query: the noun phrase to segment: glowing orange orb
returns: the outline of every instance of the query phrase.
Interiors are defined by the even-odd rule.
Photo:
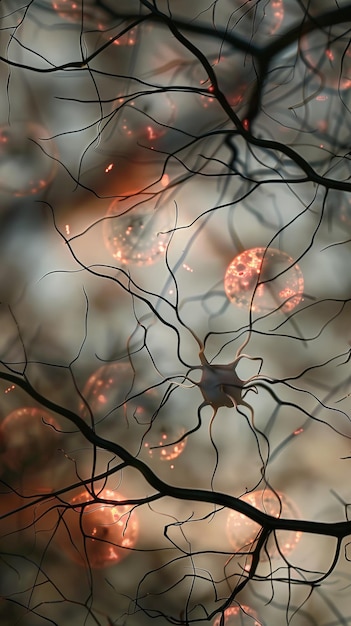
[[[60,436],[59,433],[59,426],[55,419],[46,411],[35,407],[25,407],[12,411],[4,420],[0,426],[0,451],[2,460],[8,468],[17,473],[29,472],[29,473],[44,469],[52,458],[54,452],[57,448]]]
[[[224,611],[224,626],[262,626],[262,623],[258,619],[256,612],[248,606],[243,605],[241,606],[234,606],[230,607]],[[213,621],[213,626],[221,626],[221,616],[217,616],[214,622]]]
[[[81,565],[95,569],[99,569],[114,565],[126,558],[130,553],[130,549],[135,546],[138,536],[138,518],[130,505],[118,504],[118,501],[127,500],[121,494],[105,488],[99,495],[99,499],[111,500],[116,502],[116,504],[105,504],[94,500],[90,493],[84,491],[72,499],[69,504],[71,508],[64,512],[64,520],[66,527],[62,522],[60,539],[64,550],[72,560]]]
[[[290,312],[300,303],[303,297],[304,282],[302,273],[299,267],[290,256],[279,250],[272,248],[257,247],[245,251],[234,258],[227,268],[224,281],[225,292],[229,300],[234,304],[241,307],[251,308],[252,312],[267,313],[278,309],[284,312]]]
[[[171,226],[168,213],[162,206],[156,207],[146,203],[133,206],[125,210],[125,204],[117,199],[110,206],[103,224],[103,233],[105,245],[116,261],[124,265],[134,265],[141,266],[153,264],[164,256],[170,236],[169,231]]]
[[[111,415],[115,414],[116,408],[123,403],[125,396],[130,389],[133,377],[133,372],[130,366],[125,363],[109,363],[98,368],[88,379],[84,387],[82,395],[86,402],[81,402],[79,409],[81,417],[89,422],[91,417],[90,410],[95,424],[101,420]],[[120,415],[123,411],[121,406],[120,408]]]
[[[231,511],[228,516],[227,521],[227,536],[235,554],[252,552],[256,545],[261,526],[243,514],[236,511]],[[295,506],[289,498],[280,492],[275,493],[268,489],[266,490],[260,490],[245,494],[240,500],[247,503],[270,516],[277,518],[298,519],[299,515]],[[290,531],[276,531],[276,539],[279,549],[276,544],[275,539],[271,537],[268,542],[267,549],[269,558],[276,558],[280,557],[279,550],[286,558],[295,547],[300,539],[302,533]],[[268,557],[265,550],[261,550],[261,560],[267,560]]]
[[[174,125],[177,113],[176,107],[173,101],[167,93],[159,93],[150,95],[141,100],[124,103],[124,99],[119,98],[114,104],[114,109],[119,110],[121,116],[119,119],[119,128],[125,136],[131,137],[143,144],[150,146],[161,137],[167,134]]]

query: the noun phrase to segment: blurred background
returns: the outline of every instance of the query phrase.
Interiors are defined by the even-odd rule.
[[[351,78],[350,23],[345,19],[347,3],[287,0],[147,1],[28,0],[22,3],[1,1],[0,196],[1,407],[0,440],[1,497],[0,504],[1,624],[33,626],[56,624],[138,626],[172,624],[328,626],[351,623],[349,547],[346,537],[335,560],[336,539],[324,532],[299,532],[299,519],[332,524],[348,520],[350,495],[347,477],[350,452],[349,382],[350,248],[351,212],[348,188]],[[240,584],[248,578],[259,526],[240,513],[196,498],[152,497],[157,490],[132,466],[107,447],[93,445],[68,417],[71,410],[99,436],[122,447],[135,459],[143,461],[167,486],[220,492],[239,498],[272,516],[296,520],[295,530],[278,532],[261,552],[258,569],[239,594]],[[254,102],[259,106],[251,125],[244,121]],[[94,493],[108,502],[85,506]],[[36,393],[62,408],[56,413]],[[321,26],[315,16],[330,14]]]

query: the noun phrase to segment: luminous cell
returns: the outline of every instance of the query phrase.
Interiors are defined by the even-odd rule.
[[[300,303],[303,297],[304,283],[302,272],[299,267],[289,255],[279,250],[272,248],[257,247],[244,251],[233,259],[227,268],[224,281],[225,292],[229,300],[234,304],[240,307],[251,308],[252,312],[263,313],[269,313],[278,309],[284,312],[290,312]]]
[[[123,97],[119,98],[114,102],[113,109],[116,115],[118,132],[126,138],[152,149],[159,146],[158,140],[168,134],[175,125],[177,110],[174,101],[168,93],[157,92],[144,95],[134,101],[126,101]]]
[[[155,203],[143,203],[127,208],[122,200],[116,199],[110,206],[103,223],[103,234],[105,246],[119,264],[126,265],[147,266],[155,263],[164,256],[170,236],[169,230],[171,226],[167,207],[160,205],[156,207]]]
[[[280,492],[275,492],[268,489],[264,490],[259,490],[245,494],[240,499],[257,509],[275,518],[298,519],[299,515],[295,504],[285,495]],[[232,548],[235,554],[246,553],[252,553],[256,545],[257,539],[261,529],[260,525],[253,521],[242,513],[232,510],[229,514],[227,520],[227,535]],[[269,558],[278,558],[281,553],[284,557],[288,557],[299,541],[302,533],[291,531],[276,531],[276,542],[272,536],[268,542],[267,551],[261,550],[261,560],[267,560],[269,554]]]
[[[130,366],[126,363],[109,363],[100,367],[90,376],[85,385],[82,393],[83,399],[80,404],[79,411],[82,418],[89,422],[92,416],[95,425],[105,418],[114,415],[117,407],[122,404],[131,386],[133,378],[133,372]],[[123,414],[123,408],[120,407],[119,415]]]
[[[98,500],[113,501],[106,503],[98,501],[86,490],[71,499],[68,507],[63,514],[64,523],[62,522],[60,529],[60,539],[63,549],[73,561],[83,566],[87,566],[94,569],[100,569],[114,565],[120,562],[130,554],[130,550],[135,546],[138,536],[138,530],[139,526],[137,516],[130,505],[118,503],[127,500],[124,496],[112,490],[105,489],[98,494]]]
[[[56,171],[56,149],[54,141],[50,138],[46,129],[38,124],[30,122],[15,122],[7,125],[0,127],[0,193],[11,195],[15,197],[29,196],[38,194],[50,184]]]
[[[0,426],[0,449],[1,459],[10,470],[19,474],[36,472],[44,469],[51,460],[55,451],[59,446],[60,435],[58,423],[48,412],[36,407],[25,407],[12,411],[3,421]]]
[[[263,626],[262,622],[259,621],[256,612],[248,606],[243,605],[241,606],[232,606],[228,608],[224,611],[224,617],[223,626]],[[213,626],[221,626],[221,615],[216,617],[214,623],[213,621]]]

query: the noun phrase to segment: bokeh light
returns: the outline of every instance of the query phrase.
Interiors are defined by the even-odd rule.
[[[84,491],[69,501],[69,508],[64,513],[64,521],[61,525],[60,543],[67,554],[74,562],[95,569],[99,569],[115,565],[127,557],[137,541],[139,525],[137,516],[130,505],[118,504],[106,504],[96,501],[88,491]],[[105,489],[98,494],[99,499],[117,501],[127,500],[124,496],[119,493],[109,489]]]
[[[149,458],[158,459],[162,461],[173,461],[181,455],[186,445],[187,437],[183,437],[185,433],[185,429],[174,424],[168,423],[166,426],[163,420],[160,424],[156,419],[152,424],[151,428],[146,434],[143,444]]]
[[[263,626],[262,622],[259,621],[256,612],[252,609],[245,605],[240,606],[232,606],[228,608],[224,611],[224,617],[223,626]],[[213,623],[213,626],[222,626],[222,621],[221,623],[222,615],[216,617]]]
[[[61,19],[80,24],[83,21],[84,26],[88,26],[92,28],[97,28],[101,29],[106,21],[107,14],[98,7],[97,8],[95,0],[84,0],[84,4],[81,0],[52,0],[52,6]]]
[[[117,417],[116,411],[119,408],[118,416],[123,415],[123,403],[126,395],[132,385],[133,377],[133,371],[128,363],[119,362],[117,363],[109,363],[98,368],[88,379],[84,387],[82,394],[84,401],[82,399],[79,406],[79,412],[82,418],[89,422],[92,418],[95,425],[106,418],[113,417]]]
[[[155,201],[137,205],[125,208],[124,203],[117,199],[113,201],[106,215],[103,225],[104,242],[106,247],[117,262],[125,265],[148,266],[158,261],[164,256],[170,236],[169,230],[171,225],[168,207],[163,205],[155,206]]]
[[[284,312],[291,312],[301,301],[303,296],[304,282],[302,273],[299,267],[288,254],[273,248],[256,247],[245,251],[234,258],[227,268],[224,283],[225,291],[228,298],[232,303],[238,306],[248,308],[257,313],[268,313],[278,309]]]
[[[128,100],[122,96],[115,101],[113,105],[113,111],[116,115],[118,131],[126,138],[152,149],[158,146],[158,140],[168,134],[170,134],[175,123],[177,112],[176,106],[173,98],[167,93],[152,93],[140,96],[137,100]],[[121,37],[121,41],[128,35]],[[120,42],[119,38],[115,43]]]

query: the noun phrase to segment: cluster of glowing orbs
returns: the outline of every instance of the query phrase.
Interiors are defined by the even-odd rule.
[[[79,23],[83,20],[83,24],[101,30],[106,20],[106,13],[97,7],[95,0],[71,0],[53,0],[52,3],[53,8],[62,19],[70,22]]]
[[[114,501],[114,504],[100,502],[96,501],[88,491],[84,491],[70,500],[69,507],[63,514],[64,523],[61,528],[60,539],[63,549],[74,562],[95,569],[100,569],[117,564],[129,555],[131,549],[135,547],[138,537],[139,525],[137,516],[130,505],[117,503],[126,500],[124,496],[107,488],[97,494],[99,499]]]
[[[24,407],[13,411],[3,420],[0,426],[0,449],[1,459],[10,470],[19,474],[36,472],[44,469],[51,461],[59,443],[60,433],[58,422],[48,413],[36,407]]]
[[[227,525],[226,527],[228,539],[235,554],[247,553],[252,552],[256,545],[261,526],[242,513],[232,510],[227,517]],[[276,493],[268,489],[251,492],[246,494],[239,499],[249,504],[255,508],[275,518],[298,519],[299,514],[295,505],[287,496],[280,492]],[[301,533],[293,531],[284,531],[278,530],[276,533],[276,540],[272,537],[269,538],[267,546],[265,550],[261,550],[261,560],[265,560],[269,558],[278,558],[281,553],[284,557],[288,557],[299,541],[301,537]]]
[[[147,266],[155,263],[164,256],[170,237],[170,231],[171,225],[169,212],[167,206],[155,206],[155,203],[140,203],[125,209],[125,202],[116,199],[110,206],[104,220],[103,227],[103,235],[105,246],[117,262],[123,265]]]
[[[183,438],[185,430],[172,425],[166,426],[162,419],[159,424],[156,419],[153,423],[151,429],[146,434],[144,442],[144,449],[147,451],[149,458],[158,459],[162,461],[173,461],[181,455],[186,445],[187,439],[186,437]]]
[[[227,297],[234,304],[240,307],[251,308],[252,312],[263,313],[269,313],[277,309],[286,312],[292,311],[301,301],[303,297],[304,283],[302,272],[298,266],[289,255],[279,250],[272,248],[257,247],[242,252],[233,259],[227,268],[224,281],[224,286]]]
[[[271,23],[269,33],[271,36],[278,32],[282,25],[284,18],[284,9],[283,0],[270,0],[269,4],[265,6],[265,12],[268,18]]]
[[[241,606],[232,606],[224,610],[224,617],[223,626],[263,626],[261,622],[258,619],[256,612],[248,606],[243,605]],[[221,626],[222,624],[221,620],[222,616],[221,615],[216,617],[214,621],[212,626]]]
[[[113,45],[122,46],[133,46],[137,43],[138,39],[138,30],[134,27],[129,29],[128,30],[128,31],[122,35],[113,37]],[[125,27],[120,26],[119,29],[121,31],[125,29]]]
[[[54,176],[56,168],[56,146],[45,128],[38,124],[30,122],[16,122],[0,127],[0,193],[8,194],[14,197],[21,197],[35,195],[44,190],[51,182]]]
[[[327,88],[340,91],[348,90],[351,86],[351,49],[349,29],[351,25],[340,24],[329,28],[317,29],[302,38],[300,42],[300,51],[303,60],[323,88]]]

